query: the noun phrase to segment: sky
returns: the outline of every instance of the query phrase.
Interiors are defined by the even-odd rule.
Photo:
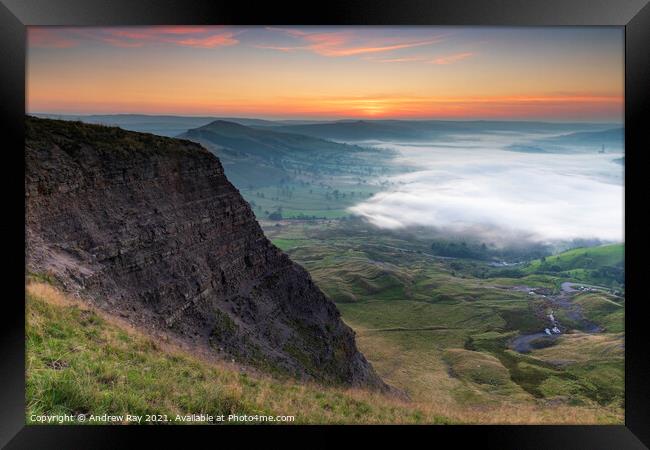
[[[624,36],[622,27],[549,27],[545,28],[380,26],[328,27],[291,26],[287,27],[160,26],[91,28],[29,27],[27,61],[27,112],[85,114],[143,113],[148,114],[201,115],[296,119],[475,119],[622,122],[624,101]]]

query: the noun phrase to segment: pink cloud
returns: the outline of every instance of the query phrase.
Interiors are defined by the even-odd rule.
[[[259,48],[264,48],[288,52],[298,50],[307,50],[323,56],[338,57],[387,52],[408,48],[424,46],[434,44],[439,42],[443,39],[440,37],[416,41],[385,42],[385,39],[366,40],[365,42],[359,42],[359,38],[350,31],[319,32],[313,33],[295,29],[291,29],[268,27],[267,30],[282,32],[292,37],[302,40],[305,45],[295,46],[256,46]]]
[[[154,40],[160,38],[166,38],[167,36],[204,34],[210,31],[210,30],[204,27],[172,27],[152,26],[154,27],[142,28],[135,28],[131,29],[127,28],[121,29],[114,29],[108,28],[101,30],[104,32],[118,38],[150,40]]]
[[[181,40],[173,41],[176,45],[196,47],[203,48],[212,48],[216,47],[233,45],[238,43],[239,41],[233,37],[233,33],[225,33],[218,35],[214,35],[203,38],[193,38]]]
[[[272,31],[279,31],[294,37],[298,37],[308,35],[309,33],[302,31],[298,29],[283,28],[277,27],[266,27],[267,30]]]
[[[141,46],[146,43],[162,43],[180,46],[204,48],[212,48],[237,44],[239,41],[234,38],[235,33],[221,30],[220,28],[213,27],[209,28],[205,27],[151,27],[147,28],[127,29],[106,29],[105,33],[111,36],[104,39],[104,42],[121,47],[136,47]]]
[[[411,42],[400,44],[373,46],[366,46],[347,48],[338,48],[336,44],[328,44],[324,46],[321,45],[317,48],[313,48],[316,52],[326,56],[348,56],[361,54],[387,52],[402,49],[416,47],[433,44],[440,41],[434,39],[434,40]]]
[[[161,34],[190,34],[205,33],[210,31],[210,27],[186,26],[156,26],[151,28]]]
[[[446,65],[454,63],[465,59],[470,57],[475,54],[471,52],[460,53],[456,54],[443,56],[434,59],[429,63],[440,65]]]

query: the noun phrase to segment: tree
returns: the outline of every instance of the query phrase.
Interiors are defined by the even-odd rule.
[[[269,219],[272,220],[281,220],[283,219],[282,215],[280,211],[276,211],[268,215]]]

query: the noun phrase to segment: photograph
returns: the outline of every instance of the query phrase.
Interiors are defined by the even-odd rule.
[[[560,27],[367,25],[152,25],[148,26],[26,26],[25,111],[25,423],[29,425],[152,425],[217,424],[625,425],[625,26],[564,26]]]

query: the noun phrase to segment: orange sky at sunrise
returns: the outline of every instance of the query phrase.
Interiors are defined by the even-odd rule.
[[[624,82],[623,51],[623,29],[610,27],[566,28],[424,27],[171,27],[71,28],[47,27],[28,28],[27,112],[74,114],[121,113],[336,119],[350,118],[493,119],[573,121],[622,121]]]

